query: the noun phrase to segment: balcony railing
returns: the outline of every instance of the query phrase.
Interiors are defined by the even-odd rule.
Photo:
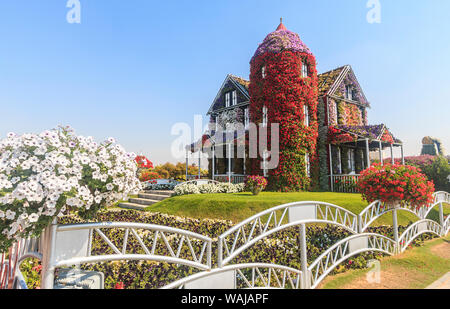
[[[244,183],[247,176],[246,175],[238,174],[232,174],[231,176],[231,180],[230,182],[234,184]],[[221,182],[229,182],[229,175],[227,174],[222,174],[220,175],[214,175],[214,180]]]
[[[360,175],[358,174],[354,174],[350,175],[338,175],[328,176],[331,177],[331,191],[335,192],[348,193],[358,193],[357,188],[357,183]]]

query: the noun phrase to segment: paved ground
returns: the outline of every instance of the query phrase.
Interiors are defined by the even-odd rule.
[[[448,273],[432,284],[425,289],[450,289],[450,272],[448,272]]]

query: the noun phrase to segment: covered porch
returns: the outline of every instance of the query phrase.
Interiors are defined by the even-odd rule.
[[[328,136],[329,180],[330,191],[334,192],[357,193],[356,185],[361,171],[369,167],[376,162],[380,162],[384,165],[384,153],[387,148],[390,153],[390,163],[395,164],[395,153],[394,149],[399,149],[402,164],[404,164],[404,156],[403,145],[401,141],[394,138],[385,125],[376,125],[374,126],[340,126],[330,127]]]
[[[211,134],[206,134],[198,141],[186,147],[186,181],[198,179],[210,179],[218,181],[236,184],[245,182],[247,169],[249,170],[249,162],[248,154],[246,150],[246,134],[237,136],[237,131],[229,143],[224,135],[222,140],[216,139],[213,131]],[[200,167],[203,160],[208,160],[208,176],[201,176],[200,169],[197,175],[189,175],[188,171],[189,161],[189,157],[194,157]]]

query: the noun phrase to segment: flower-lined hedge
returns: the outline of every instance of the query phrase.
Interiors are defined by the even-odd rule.
[[[309,189],[313,185],[317,185],[318,179],[317,139],[318,135],[317,109],[318,99],[318,82],[315,58],[312,54],[288,50],[284,50],[278,53],[267,52],[255,55],[251,62],[250,84],[249,88],[250,98],[250,109],[251,121],[257,124],[262,122],[262,112],[264,105],[268,110],[268,149],[271,150],[271,123],[279,123],[280,148],[279,166],[275,169],[268,172],[269,189],[277,191],[296,191]],[[261,157],[257,160],[252,160],[251,173],[257,175],[261,175]],[[309,154],[311,169],[312,183],[307,175],[305,153]],[[305,115],[304,111],[304,105],[308,105],[309,115],[309,127],[304,124]],[[305,62],[308,67],[308,77],[302,77],[302,66]],[[262,67],[265,67],[266,75],[263,79]]]
[[[82,265],[83,269],[103,272],[105,276],[105,288],[114,289],[117,284],[123,283],[124,288],[129,289],[158,288],[189,275],[196,273],[198,270],[185,266],[157,262],[135,261],[116,261]],[[138,222],[169,226],[196,232],[210,237],[216,240],[218,236],[233,226],[233,222],[221,220],[200,220],[166,215],[155,213],[145,213],[128,210],[120,211],[106,211],[98,213],[95,219],[96,222],[113,221]],[[255,262],[274,263],[300,269],[300,258],[298,238],[298,228],[294,227],[275,234],[259,242],[234,259],[231,263],[250,263]],[[308,226],[307,231],[308,264],[312,263],[317,257],[332,245],[343,238],[350,236],[349,232],[334,226]],[[374,258],[379,259],[382,255],[378,253],[366,253],[351,258],[340,265],[333,273],[337,273],[352,269],[358,269],[367,267],[367,261]],[[39,286],[38,277],[36,273],[40,271],[38,264],[25,262],[21,270],[25,273],[29,287]],[[109,247],[97,234],[93,241],[93,254],[104,253],[111,253]],[[118,247],[122,246],[124,231],[117,229],[103,230],[106,235],[112,238],[113,243]],[[393,232],[390,226],[370,227],[368,232],[378,233],[393,238]],[[74,215],[61,218],[60,223],[78,223],[83,221]],[[129,240],[136,252],[140,252],[139,243],[130,236]],[[424,235],[415,241],[412,245],[420,245],[423,240],[433,236]],[[212,252],[217,252],[217,242],[213,242]],[[189,252],[186,244],[181,256]],[[216,255],[213,255],[212,265],[216,265]],[[400,233],[404,231],[406,227],[400,227]],[[144,236],[144,241],[149,245],[148,241]]]
[[[198,194],[204,194],[225,193],[238,193],[244,191],[244,184],[221,183],[217,184],[201,184],[199,185],[187,183],[188,184],[183,184],[177,185],[174,189],[174,195],[179,196],[179,195]]]
[[[377,200],[387,204],[403,203],[407,206],[419,208],[433,202],[434,185],[431,181],[427,181],[426,176],[422,174],[418,168],[406,165],[393,165],[389,164],[385,165],[375,164],[362,172],[358,181],[358,189],[362,195],[364,200],[370,203]]]

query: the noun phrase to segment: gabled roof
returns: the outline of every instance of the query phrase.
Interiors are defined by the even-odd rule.
[[[357,87],[361,96],[361,102],[357,102],[370,108],[370,105],[366,98],[364,93],[355,75],[353,70],[350,65],[346,65],[324,73],[318,75],[319,83],[318,82],[319,94],[321,96],[327,95],[331,96],[335,96],[337,91],[343,82],[346,78],[350,78]]]
[[[237,76],[230,74],[228,74],[221,86],[209,109],[207,114],[211,113],[215,104],[217,100],[221,94],[226,84],[230,81],[236,88],[240,90],[245,97],[249,100],[250,100],[249,90],[248,89],[250,82],[247,80]]]
[[[318,81],[319,95],[322,96],[326,95],[329,91],[335,84],[337,80],[341,75],[342,71],[344,70],[345,66],[343,66],[324,73],[318,75]]]
[[[240,87],[240,88],[244,94],[246,94],[250,99],[249,93],[249,89],[250,81],[240,77],[230,74],[229,73],[230,78],[234,80]]]

